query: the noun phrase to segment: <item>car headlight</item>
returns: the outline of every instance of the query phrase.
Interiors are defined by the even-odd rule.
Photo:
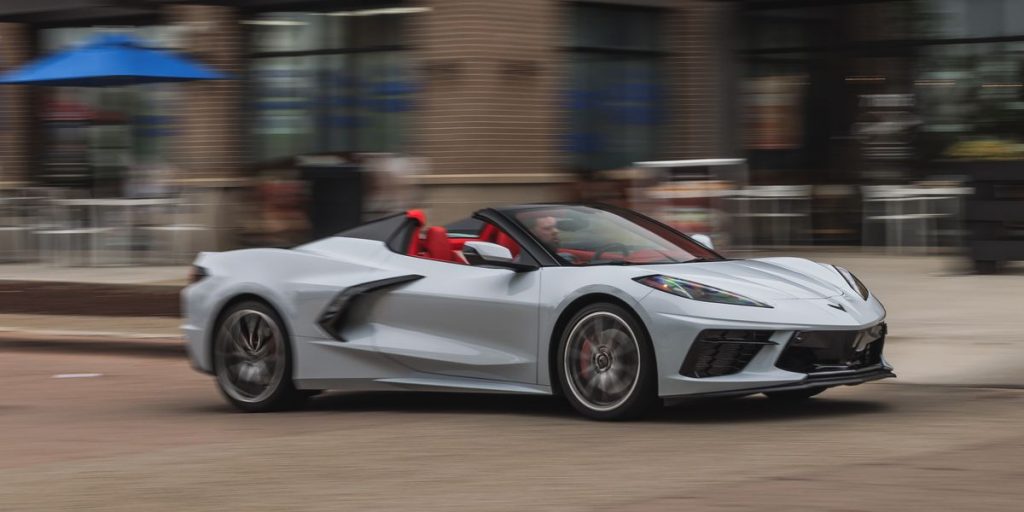
[[[689,299],[706,302],[745,306],[772,308],[772,306],[744,296],[702,284],[674,277],[662,275],[652,275],[634,279],[638,282],[659,290]]]
[[[849,286],[861,296],[865,300],[867,300],[869,296],[869,291],[865,285],[853,274],[848,270],[839,266],[833,265],[833,268],[842,276]]]

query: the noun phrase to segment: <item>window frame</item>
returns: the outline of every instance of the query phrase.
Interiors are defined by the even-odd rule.
[[[243,23],[242,39],[245,43],[245,58],[243,100],[246,107],[246,132],[244,138],[249,149],[250,163],[275,161],[303,154],[329,153],[341,151],[367,151],[358,125],[353,124],[324,131],[314,129],[310,135],[313,147],[308,151],[297,151],[292,154],[265,157],[259,154],[258,148],[264,143],[257,130],[261,120],[258,108],[252,108],[261,97],[255,76],[255,69],[257,62],[264,59],[332,57],[357,57],[364,54],[407,53],[412,48],[405,41],[407,31],[403,28],[399,43],[362,46],[356,44],[356,30],[346,30],[343,34],[342,45],[331,45],[327,31],[320,33],[320,41],[317,48],[304,50],[254,51],[254,29]],[[240,18],[246,20],[268,15],[292,13],[324,14],[344,8],[350,10],[407,6],[407,2],[396,1],[347,3],[342,6],[337,4],[319,3],[309,6],[298,5],[290,6],[284,5],[245,11]],[[332,87],[324,87],[328,81],[319,73],[325,69],[334,68],[314,66],[313,71],[317,75],[312,81],[317,93],[308,100],[314,103],[310,110],[310,119],[314,127],[328,126],[331,118],[341,111],[345,117],[355,117],[360,107],[356,102],[339,107],[327,105],[325,101]],[[346,140],[352,141],[348,146],[352,149],[335,151],[330,149],[329,134],[343,132]],[[346,69],[349,76],[358,79],[361,74],[355,58]],[[417,14],[397,14],[406,19]]]

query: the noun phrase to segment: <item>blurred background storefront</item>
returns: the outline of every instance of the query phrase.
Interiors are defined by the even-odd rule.
[[[756,176],[770,180],[786,176],[810,182],[900,181],[929,175],[928,162],[944,155],[958,143],[972,137],[1019,138],[1024,114],[1022,100],[1022,52],[1024,48],[1024,2],[1013,0],[893,0],[852,2],[748,1],[739,5],[746,116],[744,144]]]
[[[302,209],[301,168],[310,165],[344,168],[382,155],[417,156],[416,165],[400,165],[403,182],[417,186],[411,199],[442,223],[488,203],[572,198],[611,199],[628,196],[628,184],[605,181],[602,173],[645,160],[743,158],[749,167],[749,182],[737,186],[801,186],[809,210],[808,228],[788,238],[798,243],[862,243],[864,187],[958,179],[933,163],[960,156],[1020,156],[1024,36],[1024,0],[522,0],[323,1],[279,0],[176,1],[172,0],[6,0],[0,7],[0,70],[10,70],[37,56],[72,45],[100,32],[130,32],[159,47],[180,52],[231,76],[232,80],[105,89],[0,86],[0,182],[3,186],[40,185],[78,188],[92,195],[135,197],[198,186],[236,193],[261,180],[276,183],[256,193],[282,211]],[[394,178],[361,180],[367,204],[384,204],[370,196],[396,184]]]
[[[920,180],[951,180],[950,167],[936,164],[951,158],[1019,158],[1024,112],[1024,60],[1024,2],[1013,0],[890,0],[886,1],[746,1],[737,3],[739,58],[743,69],[741,83],[743,145],[754,183],[810,183],[834,194],[824,201],[841,202],[857,194],[847,187],[908,183]],[[817,224],[829,228],[817,238],[855,241],[859,235],[854,222],[842,227],[823,217]],[[856,206],[838,206],[838,215]],[[828,204],[816,210],[830,212]]]

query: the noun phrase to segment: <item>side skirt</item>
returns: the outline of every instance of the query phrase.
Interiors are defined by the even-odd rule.
[[[375,379],[296,379],[295,384],[298,389],[352,391],[391,391],[398,390],[444,392],[463,392],[536,395],[552,395],[551,386],[546,386],[467,378],[432,376],[410,377]]]

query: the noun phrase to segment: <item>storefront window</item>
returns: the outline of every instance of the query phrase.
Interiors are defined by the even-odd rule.
[[[587,4],[576,4],[571,7],[572,25],[568,100],[569,121],[568,148],[573,166],[582,170],[595,170],[619,167],[637,161],[655,157],[659,103],[659,53],[660,49],[659,10]]]
[[[1024,135],[1024,42],[941,45],[925,48],[919,61],[915,90],[924,120],[923,131],[928,155],[938,157],[955,150],[954,143],[970,139],[1015,140]]]
[[[743,137],[755,178],[790,173],[787,179],[812,181],[903,180],[929,172],[928,162],[968,147],[988,147],[974,142],[1001,141],[1010,146],[1021,140],[1024,130],[1024,2],[1016,0],[895,0],[886,2],[861,1],[827,4],[820,2],[789,2],[783,9],[775,5],[743,4],[740,21],[745,33],[743,96]]]
[[[306,13],[269,13],[244,21],[249,26],[254,53],[252,59],[253,153],[260,161],[316,152],[367,151],[399,151],[404,145],[405,130],[415,88],[402,41],[407,16],[414,15],[409,9],[383,9]]]
[[[975,38],[1017,36],[1024,34],[1024,2],[1017,0],[917,0],[918,15],[920,36],[931,39]]]

